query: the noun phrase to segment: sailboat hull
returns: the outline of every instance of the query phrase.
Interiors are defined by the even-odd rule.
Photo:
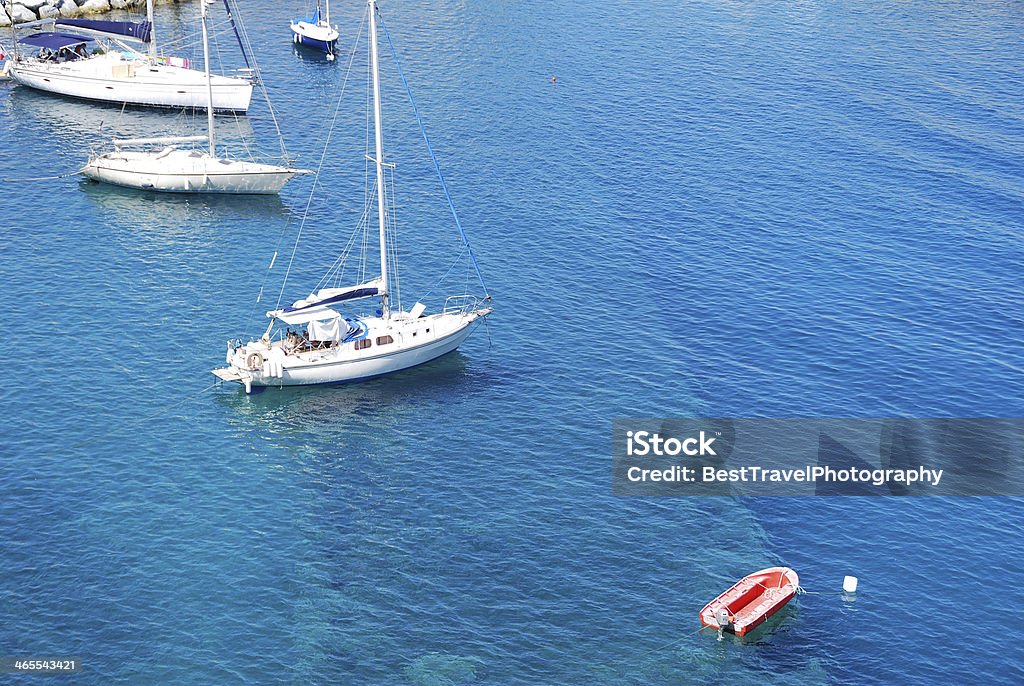
[[[255,194],[275,194],[296,174],[305,171],[280,166],[215,158],[197,152],[182,150],[173,150],[169,152],[121,151],[94,156],[82,170],[83,175],[93,180],[126,187],[165,192],[186,193]]]
[[[244,384],[247,389],[251,387],[321,385],[360,381],[389,374],[430,362],[457,349],[472,331],[472,324],[491,310],[484,310],[463,315],[436,315],[425,319],[417,335],[427,337],[432,327],[443,326],[443,331],[430,340],[411,346],[408,330],[404,339],[392,330],[398,340],[397,350],[385,351],[387,347],[373,347],[360,351],[354,351],[352,342],[326,351],[285,356],[261,342],[242,347],[233,355],[236,362],[227,368],[214,370],[214,374],[223,379]],[[243,360],[249,360],[255,351],[260,353],[261,366],[255,369],[246,369]],[[375,340],[380,331],[371,326],[371,340]]]
[[[271,386],[316,385],[360,381],[389,374],[430,362],[457,349],[470,333],[470,328],[467,324],[462,330],[443,339],[426,345],[393,353],[370,357],[366,359],[329,362],[302,368],[291,368],[284,370],[282,378],[262,378],[253,380],[254,386]]]
[[[30,59],[15,60],[9,68],[10,77],[19,84],[39,90],[70,97],[96,101],[142,106],[193,109],[205,109],[207,105],[206,81],[203,72],[167,65],[151,65],[142,61],[124,61],[117,55],[108,53],[73,62],[54,63]],[[253,86],[248,79],[218,76],[212,78],[213,106],[216,111],[245,113],[249,107]]]
[[[304,21],[292,22],[291,28],[293,32],[293,43],[333,56],[336,52],[337,41],[339,36],[338,32],[329,26],[322,24],[314,24]]]

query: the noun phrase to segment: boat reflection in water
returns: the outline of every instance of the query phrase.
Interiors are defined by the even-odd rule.
[[[69,157],[69,172],[81,166],[81,150],[85,140],[86,146],[104,144],[112,137],[132,138],[150,136],[157,132],[171,136],[185,136],[195,132],[205,119],[206,112],[170,111],[129,108],[103,103],[85,103],[75,100],[58,98],[26,88],[9,88],[6,111],[13,125],[25,130],[21,137],[45,138],[56,142],[60,155]],[[222,145],[244,149],[244,141],[256,138],[252,117],[237,115],[217,115],[218,133]]]

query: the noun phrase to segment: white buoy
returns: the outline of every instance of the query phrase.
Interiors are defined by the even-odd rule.
[[[851,594],[856,593],[858,582],[857,577],[853,576],[845,576],[843,583],[843,591]]]

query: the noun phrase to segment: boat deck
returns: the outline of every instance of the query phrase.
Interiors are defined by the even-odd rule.
[[[240,370],[234,367],[226,367],[212,370],[212,373],[222,380],[230,382],[244,382],[245,374]]]

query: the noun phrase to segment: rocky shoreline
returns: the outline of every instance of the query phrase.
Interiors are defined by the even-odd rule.
[[[19,0],[13,4],[13,10],[6,0],[1,0],[4,11],[0,12],[0,27],[10,26],[12,13],[15,24],[51,18],[68,18],[102,13],[112,10],[117,10],[145,8],[146,0]]]

